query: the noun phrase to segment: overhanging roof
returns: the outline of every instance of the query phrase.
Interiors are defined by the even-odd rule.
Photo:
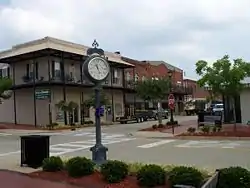
[[[87,56],[87,50],[89,47],[83,45],[70,42],[50,37],[44,37],[44,38],[20,44],[14,46],[13,45],[11,49],[0,52],[0,60],[3,59],[11,58],[12,57],[21,55],[34,52],[41,50],[48,49],[52,49],[70,53],[75,54]],[[105,52],[105,56],[109,58],[107,60],[112,61],[120,64],[127,65],[132,67],[135,66],[122,60],[120,55],[118,54],[109,52]]]

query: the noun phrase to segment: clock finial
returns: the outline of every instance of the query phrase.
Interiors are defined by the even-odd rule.
[[[96,38],[92,44],[92,48],[89,48],[87,51],[87,55],[89,56],[93,54],[99,54],[100,56],[104,56],[105,54],[104,55],[104,50],[100,48],[98,48],[99,46],[98,42],[96,40]]]
[[[100,46],[99,45],[97,41],[96,40],[95,38],[93,44],[92,42],[92,47],[96,48]]]

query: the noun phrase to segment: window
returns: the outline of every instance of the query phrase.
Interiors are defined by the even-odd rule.
[[[129,81],[131,80],[131,77],[129,72],[127,72],[126,75],[126,80]]]
[[[135,76],[135,81],[138,81],[139,79],[139,77],[137,73]]]
[[[113,71],[113,76],[112,80],[113,84],[118,84],[119,82],[118,76],[118,72],[115,68]]]
[[[4,65],[0,70],[0,75],[2,78],[7,77],[9,78],[10,76],[10,69],[8,65]]]
[[[38,79],[38,73],[39,71],[38,62],[35,62],[34,64],[33,60],[31,63],[26,64],[26,76],[32,78],[32,79],[34,78]]]
[[[52,61],[52,78],[61,78],[61,63],[57,61]]]
[[[85,105],[84,104],[83,110],[84,114],[83,112],[83,116],[87,118],[90,117],[90,109]]]

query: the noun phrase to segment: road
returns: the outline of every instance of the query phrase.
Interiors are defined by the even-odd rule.
[[[132,131],[145,127],[152,123],[147,122],[147,123],[112,126],[103,128],[103,144],[108,147],[108,158],[122,160],[130,162],[143,162],[148,163],[171,164],[195,165],[199,167],[213,169],[229,166],[236,165],[248,167],[249,163],[248,160],[250,157],[250,141],[226,141],[206,140],[200,141],[169,139],[152,139],[140,137],[135,137],[128,134]],[[95,135],[94,128],[88,128],[72,132],[50,133],[51,136],[50,155],[70,157],[75,156],[82,156],[91,157],[91,153],[89,150],[95,143]],[[0,134],[0,168],[11,168],[11,166],[20,164],[20,144],[19,135]]]

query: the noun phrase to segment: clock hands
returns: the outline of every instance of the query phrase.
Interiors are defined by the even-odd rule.
[[[100,75],[100,71],[98,65],[95,65],[99,73]]]

